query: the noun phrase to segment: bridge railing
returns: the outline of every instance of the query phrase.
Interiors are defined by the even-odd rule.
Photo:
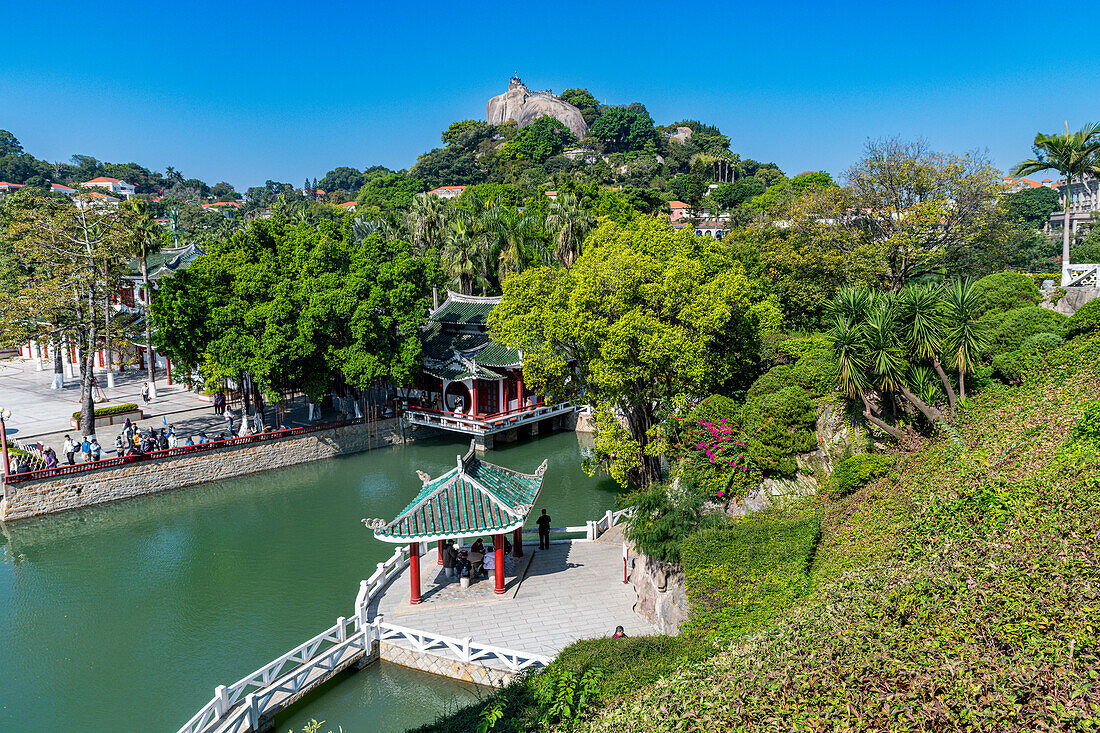
[[[467,664],[475,662],[483,663],[496,659],[511,673],[517,673],[530,668],[548,665],[551,661],[549,657],[517,651],[475,642],[469,637],[461,639],[390,624],[380,618],[375,621],[380,634],[380,641],[391,641],[395,640],[409,643],[417,652],[429,652],[438,656],[450,657]]]

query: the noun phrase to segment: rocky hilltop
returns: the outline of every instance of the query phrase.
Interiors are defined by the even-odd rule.
[[[508,92],[492,97],[487,104],[487,121],[492,124],[499,124],[507,120],[515,120],[520,128],[532,123],[541,116],[551,116],[562,122],[579,138],[583,138],[588,128],[579,109],[548,91],[533,92],[527,88],[519,77],[511,77]]]

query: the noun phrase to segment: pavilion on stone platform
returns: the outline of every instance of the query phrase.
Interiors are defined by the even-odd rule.
[[[504,538],[507,533],[513,533],[513,557],[523,557],[522,528],[540,492],[547,463],[545,459],[533,474],[525,474],[479,460],[473,440],[466,455],[457,456],[457,467],[434,479],[422,472],[417,472],[423,482],[420,492],[395,519],[374,530],[376,539],[395,544],[409,544],[410,556],[411,604],[420,604],[420,543],[436,541],[441,557],[444,542],[493,535],[495,552],[495,594],[505,593],[504,560]]]

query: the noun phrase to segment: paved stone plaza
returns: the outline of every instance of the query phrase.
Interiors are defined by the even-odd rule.
[[[479,581],[464,591],[457,581],[447,579],[437,563],[435,547],[421,559],[422,603],[416,606],[409,605],[410,585],[408,568],[390,584],[370,608],[371,615],[381,612],[388,623],[474,641],[524,652],[552,656],[579,639],[611,636],[616,626],[621,624],[629,635],[656,634],[653,627],[632,611],[637,598],[632,585],[622,583],[622,556],[620,543],[580,542],[553,542],[549,550],[541,551],[525,546],[526,553],[535,552],[525,575],[517,585],[516,571],[523,569],[529,558],[511,559],[506,567],[506,594],[494,595],[492,578]]]

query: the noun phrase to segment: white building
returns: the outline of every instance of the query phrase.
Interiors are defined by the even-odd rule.
[[[457,186],[442,186],[429,191],[422,195],[428,196],[429,195],[448,200],[454,199],[460,196],[468,186],[462,185]]]
[[[126,198],[131,198],[135,193],[135,186],[127,183],[121,180],[105,176],[101,176],[80,184],[85,187],[100,187],[106,189],[114,194],[120,195]]]

